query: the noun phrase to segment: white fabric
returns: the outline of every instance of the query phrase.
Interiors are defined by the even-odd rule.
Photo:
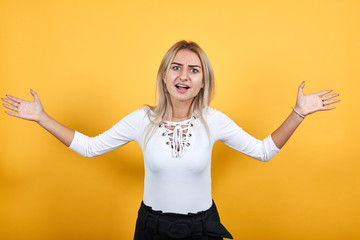
[[[210,142],[204,126],[198,118],[179,122],[166,122],[158,127],[145,148],[144,143],[144,132],[150,121],[147,115],[148,108],[142,108],[126,116],[107,131],[95,137],[88,137],[76,131],[73,140],[69,148],[86,157],[92,157],[100,155],[115,149],[131,141],[135,141],[139,143],[143,152],[145,171],[144,193],[143,200],[146,205],[151,207],[155,210],[160,210],[164,212],[181,213],[194,213],[209,209],[212,203],[211,186],[211,154],[214,143],[219,140],[234,149],[258,160],[267,161],[274,157],[280,150],[275,145],[270,135],[262,141],[256,139],[245,132],[224,114],[212,108],[208,108],[204,117],[207,122],[210,132]]]
[[[163,128],[163,133],[162,134],[163,136],[167,136],[169,141],[165,143],[169,145],[170,145],[172,149],[172,157],[175,158],[183,157],[187,148],[184,148],[190,146],[190,143],[188,142],[188,138],[192,136],[190,132],[189,131],[189,127],[193,126],[192,120],[193,122],[194,116],[190,119],[185,121],[179,122],[173,122],[165,121],[162,125],[161,123],[160,128]]]

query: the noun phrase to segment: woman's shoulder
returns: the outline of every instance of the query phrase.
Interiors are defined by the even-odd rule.
[[[223,125],[228,123],[232,121],[227,115],[220,111],[216,109],[211,107],[208,107],[203,110],[203,115],[204,119],[211,128],[214,128],[219,125]]]
[[[146,117],[147,117],[148,113],[150,110],[150,108],[148,107],[143,107],[141,108],[140,108],[126,115],[123,119],[126,119],[131,121],[142,120]]]
[[[204,109],[203,114],[207,120],[216,119],[228,118],[224,113],[216,109],[209,106],[210,107],[208,107]]]

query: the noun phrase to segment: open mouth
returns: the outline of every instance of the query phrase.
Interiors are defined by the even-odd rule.
[[[182,84],[178,84],[174,86],[176,86],[176,88],[181,89],[186,89],[186,90],[190,88],[190,87]]]

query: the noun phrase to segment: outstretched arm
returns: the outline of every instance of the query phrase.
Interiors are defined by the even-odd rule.
[[[283,122],[281,126],[272,133],[271,136],[275,144],[279,149],[282,148],[292,135],[296,129],[301,123],[307,115],[314,113],[318,111],[323,111],[335,109],[333,106],[329,107],[328,105],[339,102],[339,99],[333,99],[340,94],[329,94],[333,90],[327,90],[311,94],[305,95],[303,91],[305,85],[305,81],[299,86],[296,105],[291,113],[287,119]]]
[[[45,112],[38,96],[33,90],[30,91],[35,101],[28,101],[21,99],[15,97],[7,94],[7,98],[2,98],[2,100],[7,103],[2,105],[11,111],[6,111],[7,114],[16,117],[23,119],[37,122],[41,126],[53,135],[59,140],[67,146],[71,146],[70,145],[74,137],[75,131],[65,126],[58,122],[50,116]]]

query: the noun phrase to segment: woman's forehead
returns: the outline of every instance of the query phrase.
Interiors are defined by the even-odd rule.
[[[201,66],[201,62],[197,54],[194,52],[188,49],[182,49],[177,52],[173,60],[173,62],[175,62],[188,65],[197,65]]]

